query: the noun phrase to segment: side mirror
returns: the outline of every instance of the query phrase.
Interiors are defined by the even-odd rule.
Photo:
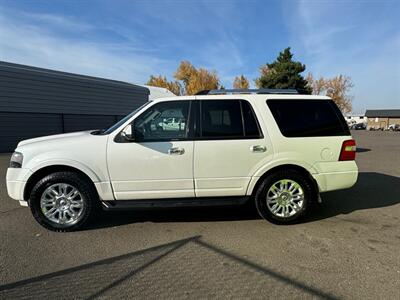
[[[122,130],[121,135],[125,140],[130,141],[135,141],[135,137],[134,133],[133,126],[134,125],[130,124],[129,125],[125,127],[123,131]]]

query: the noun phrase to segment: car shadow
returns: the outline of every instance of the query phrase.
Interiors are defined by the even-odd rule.
[[[355,211],[367,209],[371,209],[392,206],[400,203],[400,178],[395,176],[372,172],[363,172],[359,174],[357,182],[352,188],[348,189],[330,192],[322,194],[322,203],[312,210],[302,222],[311,222],[336,216],[342,214],[349,214]]]
[[[210,222],[229,221],[252,220],[260,218],[252,202],[246,203],[248,204],[233,206],[209,207],[163,208],[139,209],[135,209],[123,211],[101,211],[101,216],[89,224],[84,230],[118,226],[132,223],[147,222],[163,223],[166,222]]]
[[[400,178],[398,177],[372,172],[363,172],[359,174],[358,180],[354,187],[349,189],[331,192],[322,194],[322,203],[314,207],[309,213],[300,223],[313,222],[343,214],[348,214],[357,210],[370,209],[391,206],[400,203]],[[100,217],[91,223],[85,230],[111,227],[140,222],[210,222],[227,221],[255,220],[260,218],[255,208],[253,201],[243,205],[237,206],[186,208],[152,209],[145,210],[141,209],[126,211],[102,212]]]

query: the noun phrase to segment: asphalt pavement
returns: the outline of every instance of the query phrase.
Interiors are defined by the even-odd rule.
[[[315,208],[303,222],[295,225],[279,226],[260,219],[251,205],[241,207],[159,210],[104,213],[88,229],[71,233],[56,233],[48,231],[36,224],[28,209],[6,195],[5,176],[9,155],[0,154],[0,299],[27,298],[123,298],[169,299],[196,298],[264,298],[400,299],[400,132],[382,132],[352,131],[358,146],[357,161],[360,172],[357,184],[351,189],[322,194],[323,203]]]

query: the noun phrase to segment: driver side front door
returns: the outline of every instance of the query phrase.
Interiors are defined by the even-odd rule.
[[[156,103],[150,107],[135,119],[132,128],[136,139],[130,142],[126,141],[110,140],[108,147],[108,163],[110,176],[116,200],[148,199],[194,197],[193,168],[193,151],[194,141],[189,139],[190,105],[190,100],[181,100],[177,101],[168,101]]]

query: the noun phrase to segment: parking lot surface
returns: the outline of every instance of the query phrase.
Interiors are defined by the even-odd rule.
[[[315,208],[303,222],[295,225],[277,226],[260,219],[251,205],[243,207],[160,210],[104,213],[86,230],[70,233],[56,233],[48,231],[36,224],[28,208],[19,206],[18,202],[8,198],[5,185],[5,175],[10,155],[0,155],[0,299],[25,298],[147,298],[264,298],[393,299],[400,299],[400,134],[395,132],[379,132],[353,131],[358,146],[357,161],[360,173],[357,184],[351,189],[322,194],[323,203]]]

